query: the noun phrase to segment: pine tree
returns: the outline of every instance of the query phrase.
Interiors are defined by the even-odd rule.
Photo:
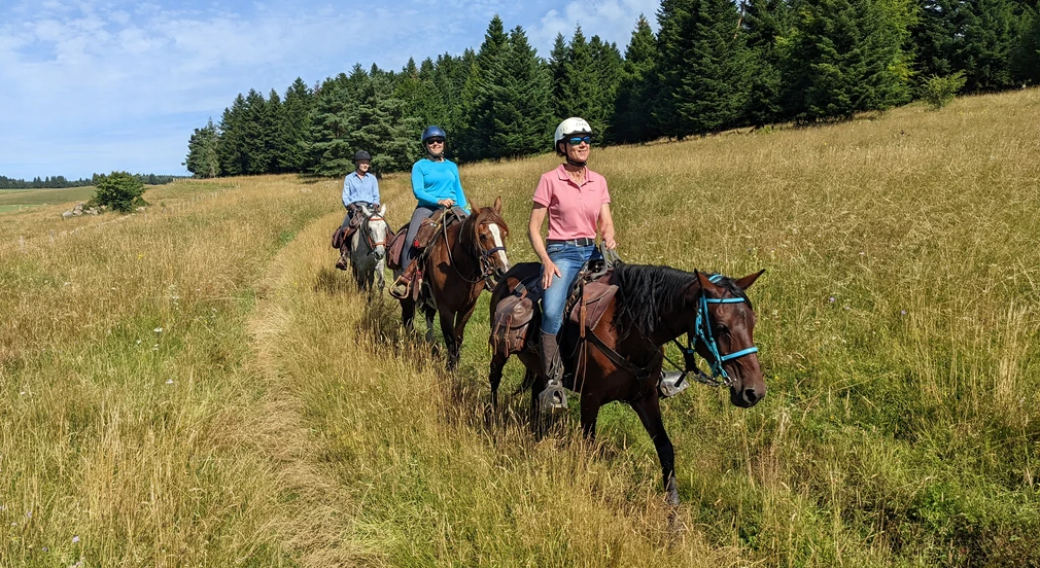
[[[189,141],[188,147],[189,149],[187,157],[183,165],[196,177],[207,178],[215,177],[221,173],[217,156],[218,133],[216,127],[210,119],[205,127],[195,129]]]
[[[883,110],[909,100],[909,62],[903,49],[912,17],[909,0],[804,0],[796,26],[798,31],[785,49],[786,112],[801,121],[850,118],[856,111]]]
[[[660,107],[666,134],[680,137],[716,131],[737,125],[744,116],[748,103],[752,66],[744,35],[734,33],[739,16],[735,5],[729,0],[666,0],[662,4],[660,41],[662,57],[661,76],[663,84]]]
[[[749,0],[746,4],[746,10],[743,21],[743,28],[738,32],[746,34],[748,47],[751,53],[752,69],[746,118],[747,122],[755,126],[760,126],[786,118],[783,114],[783,91],[784,85],[781,70],[783,63],[782,53],[777,44],[791,37],[794,12],[790,0]]]
[[[561,119],[569,117],[580,117],[585,119],[597,134],[603,134],[606,125],[599,119],[601,115],[597,107],[600,97],[596,65],[592,50],[580,27],[578,25],[567,49],[567,58],[563,64],[563,75],[559,85],[561,95],[558,104],[559,115]]]
[[[277,158],[278,166],[281,171],[292,172],[303,172],[307,165],[308,134],[310,129],[310,117],[314,102],[314,97],[311,91],[301,79],[297,78],[287,90],[284,99],[282,118],[280,152]]]
[[[1019,31],[1013,2],[1006,0],[974,0],[963,5],[964,18],[963,31],[963,41],[957,55],[966,73],[966,90],[971,91],[989,91],[1007,88],[1013,84],[1010,65],[1011,54],[1018,40]]]
[[[563,106],[567,95],[564,91],[566,75],[566,64],[571,59],[570,49],[562,33],[558,33],[555,39],[548,65],[550,74],[552,107],[555,117],[562,120],[568,116]]]
[[[602,41],[598,36],[593,36],[589,43],[589,48],[593,58],[594,73],[595,77],[593,95],[594,105],[590,110],[588,119],[596,132],[596,139],[598,144],[603,145],[611,144],[614,140],[613,126],[618,88],[622,73],[623,59],[615,44]]]
[[[964,3],[960,0],[918,0],[918,20],[910,28],[912,47],[914,51],[915,66],[919,80],[923,81],[932,76],[947,76],[964,69],[958,59],[958,52],[963,41],[963,12],[961,8]]]
[[[537,56],[536,52],[530,45],[522,28],[518,26],[510,33],[507,44],[490,74],[489,94],[492,102],[491,113],[494,121],[490,154],[496,157],[521,156],[547,149],[551,144],[552,118],[548,69]]]
[[[489,93],[490,76],[509,39],[504,31],[502,20],[496,15],[491,21],[480,49],[477,54],[461,96],[462,113],[458,126],[459,132],[449,134],[455,141],[455,149],[462,160],[475,160],[491,157],[488,151],[494,131],[494,118],[492,114],[493,101]]]
[[[1012,55],[1011,66],[1015,80],[1028,84],[1035,84],[1040,83],[1040,15],[1032,10],[1024,10],[1022,29],[1018,42]]]
[[[244,127],[246,108],[246,99],[239,93],[230,107],[225,109],[219,126],[220,136],[217,151],[220,168],[220,175],[227,176],[246,175],[249,171],[248,155],[245,141],[247,134]]]
[[[615,104],[615,114],[613,122],[613,131],[618,142],[623,143],[639,142],[655,138],[656,132],[652,124],[652,103],[656,89],[656,67],[658,58],[656,40],[648,21],[641,15],[627,47]]]

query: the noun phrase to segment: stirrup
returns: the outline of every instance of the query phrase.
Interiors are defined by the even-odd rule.
[[[658,385],[658,391],[661,397],[667,398],[673,397],[681,393],[689,387],[689,381],[682,380],[682,373],[678,371],[671,371],[663,373]]]
[[[542,413],[550,413],[558,411],[564,411],[568,408],[566,392],[558,382],[555,384],[550,384],[538,395],[539,401],[539,407]]]
[[[399,300],[406,300],[410,295],[412,281],[405,279],[403,275],[397,279],[391,287],[389,291],[389,295]]]
[[[345,271],[347,268],[348,258],[346,254],[341,254],[335,266],[336,269]]]

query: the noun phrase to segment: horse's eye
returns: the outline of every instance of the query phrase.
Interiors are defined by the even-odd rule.
[[[719,324],[718,324],[714,327],[714,331],[716,335],[723,335],[728,334],[728,329],[725,325]]]

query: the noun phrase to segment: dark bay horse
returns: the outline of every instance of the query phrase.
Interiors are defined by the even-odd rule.
[[[447,228],[435,242],[422,260],[423,283],[418,302],[425,316],[427,325],[426,340],[433,341],[433,314],[439,315],[441,329],[448,352],[448,368],[454,370],[458,365],[465,327],[472,314],[480,294],[483,290],[492,288],[494,279],[503,275],[510,267],[504,243],[510,231],[501,214],[502,200],[499,196],[492,207],[481,208],[474,206],[472,214],[463,221]],[[412,327],[416,302],[402,299],[402,318],[406,327]]]
[[[764,271],[735,280],[696,272],[690,273],[666,267],[621,264],[614,269],[613,278],[619,289],[599,323],[581,341],[577,324],[566,320],[561,348],[574,372],[574,389],[581,394],[580,411],[582,431],[588,437],[593,439],[600,406],[613,401],[624,401],[634,409],[654,443],[661,464],[668,503],[675,505],[679,502],[674,470],[674,450],[663,425],[657,387],[664,359],[663,346],[687,333],[689,342],[684,348],[687,371],[692,371],[694,351],[711,364],[713,372],[729,388],[731,404],[745,408],[753,406],[765,396],[766,389],[753,341],[755,314],[745,292]],[[501,279],[493,292],[490,307],[493,320],[498,303],[520,283],[536,281],[541,270],[540,263],[524,263],[516,266]],[[546,386],[537,346],[526,345],[519,357],[527,369],[525,384],[532,387],[532,417],[539,418],[537,394]],[[507,358],[496,354],[492,361],[489,375],[493,404],[497,403],[497,392]],[[527,335],[529,344],[538,337],[536,317]]]

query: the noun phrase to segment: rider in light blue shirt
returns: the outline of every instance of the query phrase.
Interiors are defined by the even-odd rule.
[[[363,151],[358,151],[354,158],[356,169],[345,177],[342,195],[342,203],[349,209],[352,204],[364,205],[379,204],[379,193],[378,182],[375,176],[369,172],[371,160],[370,153]]]

